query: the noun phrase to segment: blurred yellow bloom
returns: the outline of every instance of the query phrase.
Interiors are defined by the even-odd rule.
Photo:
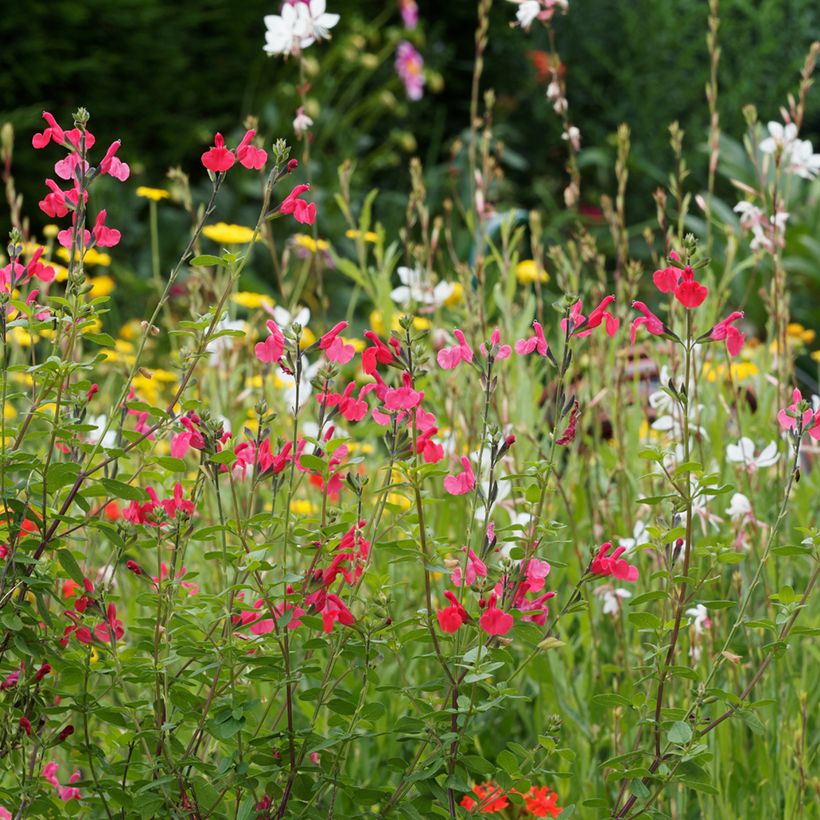
[[[266,294],[244,291],[235,292],[231,297],[232,301],[241,307],[251,310],[267,306],[272,307],[275,303],[272,297]]]
[[[102,252],[96,250],[98,249],[91,247],[85,253],[83,259],[84,265],[89,266],[101,265],[99,266],[110,266],[112,260],[109,254]],[[56,252],[59,257],[70,262],[70,254],[68,249],[59,247]]]
[[[170,193],[165,189],[143,186],[139,186],[136,191],[136,196],[144,198],[154,201],[159,201],[170,197]]]
[[[820,350],[816,350],[811,353],[811,358],[815,361],[819,363],[820,363]]]
[[[81,333],[99,333],[102,329],[102,325],[101,320],[95,317],[89,321],[83,323],[80,329]]]
[[[814,340],[816,336],[816,332],[812,329],[805,328],[802,324],[794,322],[787,325],[787,335],[791,338],[802,342],[806,344],[811,344]]]
[[[452,307],[458,304],[462,301],[464,292],[462,284],[459,282],[454,282],[452,285],[453,289],[451,294],[444,300],[444,305],[448,307]]]
[[[89,277],[88,283],[92,285],[89,294],[91,298],[96,298],[106,296],[113,292],[115,288],[115,281],[111,276],[105,275],[99,275],[94,277]]]
[[[17,412],[13,405],[8,402],[4,404],[3,411],[4,419],[9,420],[13,419],[17,416]]]
[[[55,281],[60,282],[65,282],[68,277],[68,268],[58,263],[54,262],[47,262],[48,266],[54,270],[55,274]]]
[[[263,384],[263,379],[260,373],[247,379],[245,383],[247,388],[256,389],[262,388]]]
[[[294,243],[306,249],[312,253],[316,253],[318,251],[327,251],[329,248],[329,243],[322,239],[314,240],[312,236],[305,234],[296,234],[291,237]]]
[[[56,238],[60,230],[59,226],[52,224],[48,224],[43,227],[43,233],[46,238]]]
[[[300,341],[300,349],[304,349],[308,347],[313,344],[316,340],[316,335],[308,328],[306,327],[302,329]]]
[[[20,326],[15,326],[9,330],[9,336],[12,342],[24,347],[29,347],[33,342],[35,343],[39,340],[39,336],[32,337],[28,330]]]
[[[136,319],[131,319],[121,327],[119,334],[123,339],[131,340],[142,336],[143,332],[140,320]]]
[[[355,452],[359,452],[363,454],[371,454],[375,452],[374,446],[368,442],[352,441],[348,443],[348,449],[351,453]]]
[[[539,276],[538,266],[534,260],[533,259],[523,260],[517,264],[515,271],[516,278],[520,284],[532,284],[537,280],[543,283],[549,281],[549,275],[542,269]]]
[[[387,502],[399,507],[404,511],[405,511],[411,508],[412,504],[411,500],[405,496],[398,493],[389,493],[387,497]]]
[[[376,309],[370,313],[369,319],[371,327],[376,333],[381,335],[385,334],[386,329],[382,314],[380,310]],[[413,328],[418,331],[428,330],[432,327],[432,323],[428,319],[416,316],[413,320]],[[393,313],[392,329],[401,333],[400,314]]]
[[[32,256],[34,252],[41,248],[44,248],[44,246],[36,242],[31,241],[23,243],[23,255],[28,258]]]
[[[759,373],[759,369],[753,362],[745,361],[731,363],[731,371],[727,371],[726,365],[722,363],[716,364],[709,362],[704,363],[703,370],[703,374],[710,383],[714,383],[720,380],[725,380],[731,373],[731,379],[736,382],[743,381]]]
[[[318,511],[318,507],[311,501],[304,499],[294,499],[290,505],[290,509],[294,514],[307,515],[316,514]]]
[[[229,245],[248,244],[253,238],[254,230],[244,226],[219,222],[212,225],[206,226],[202,231],[203,235],[220,245]]]
[[[378,235],[372,231],[368,231],[363,234],[364,241],[375,244],[378,239]],[[345,233],[346,238],[356,239],[362,236],[361,231],[354,229],[348,229]]]
[[[365,340],[358,338],[347,339],[349,338],[343,338],[342,340],[344,344],[351,345],[356,353],[361,353],[365,349],[366,345]]]

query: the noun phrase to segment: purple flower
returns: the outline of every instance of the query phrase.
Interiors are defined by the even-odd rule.
[[[423,60],[420,54],[409,41],[402,41],[398,44],[395,64],[397,73],[404,84],[407,96],[411,100],[418,100],[422,98],[425,81],[423,71]]]

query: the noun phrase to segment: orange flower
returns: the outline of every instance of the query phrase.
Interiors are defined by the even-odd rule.
[[[503,810],[509,806],[509,802],[506,795],[498,785],[492,782],[486,782],[486,783],[474,786],[472,793],[476,799],[468,795],[464,796],[460,805],[470,811],[479,806],[479,812],[488,814]]]
[[[547,786],[533,787],[524,796],[528,810],[536,817],[556,817],[562,813],[562,808],[556,805],[558,796],[555,792],[551,792]]]

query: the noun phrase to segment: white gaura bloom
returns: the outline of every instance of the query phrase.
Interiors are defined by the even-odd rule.
[[[435,308],[445,303],[455,292],[455,284],[443,281],[433,286],[425,271],[418,267],[412,268],[402,266],[396,269],[402,285],[391,291],[391,297],[395,303],[406,309],[413,303],[429,306]]]
[[[541,6],[538,0],[510,0],[517,3],[518,7],[516,11],[516,18],[519,25],[527,32],[532,24],[537,18],[541,10]]]
[[[639,520],[635,524],[633,530],[633,536],[630,538],[623,538],[619,539],[619,546],[625,547],[628,553],[637,547],[652,543],[650,537],[647,531],[647,526],[644,522]]]
[[[274,320],[281,329],[288,329],[295,322],[299,324],[303,330],[307,327],[310,320],[311,313],[308,307],[297,307],[293,313],[278,305],[273,308],[273,316]]]
[[[108,420],[106,414],[101,414],[94,416],[89,416],[85,419],[84,423],[88,425],[92,425],[96,428],[86,434],[88,442],[94,444],[100,443],[102,448],[107,449],[116,447],[117,443],[117,433],[115,429],[110,429],[103,435]]]
[[[611,585],[603,585],[592,591],[603,599],[603,614],[612,615],[617,615],[621,608],[623,600],[633,596],[629,590],[620,588],[615,588]]]
[[[708,615],[708,611],[703,604],[698,604],[694,607],[686,610],[685,614],[690,617],[690,621],[697,635],[701,635],[705,630],[711,626],[711,622]]]
[[[769,136],[762,141],[759,147],[762,153],[773,154],[780,150],[784,152],[788,151],[796,139],[798,131],[797,126],[793,123],[789,123],[785,125],[775,121],[770,121],[767,125]]]
[[[751,504],[748,498],[743,493],[734,493],[731,498],[729,506],[726,511],[732,521],[736,522],[751,516],[752,510]]]
[[[210,355],[210,363],[212,367],[219,367],[223,362],[225,354],[232,350],[239,339],[236,337],[227,335],[211,340],[207,345],[206,350]],[[244,334],[247,330],[247,323],[240,320],[228,320],[224,315],[214,328],[215,334],[223,330],[240,331]]]
[[[331,38],[329,32],[339,21],[339,14],[326,13],[326,0],[297,0],[297,2],[286,2],[280,13],[263,17],[266,28],[264,52],[273,55],[295,54],[301,49],[306,48],[318,40]]]
[[[814,154],[812,143],[808,140],[798,140],[793,143],[788,158],[787,170],[799,176],[804,179],[814,179],[820,172],[820,154]]]
[[[771,442],[756,456],[754,441],[744,436],[735,444],[728,444],[726,450],[726,458],[730,463],[743,464],[749,472],[754,472],[759,469],[772,466],[777,463],[779,456],[776,440]]]

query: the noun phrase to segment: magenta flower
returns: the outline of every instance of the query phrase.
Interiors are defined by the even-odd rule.
[[[456,329],[453,333],[459,343],[449,348],[444,348],[439,351],[437,355],[437,361],[440,367],[444,369],[454,369],[462,361],[468,363],[472,362],[474,354],[472,349],[467,343],[463,333],[460,329]]]
[[[58,125],[52,114],[44,111],[42,116],[49,125],[43,132],[34,134],[32,138],[32,146],[36,149],[41,149],[47,146],[52,139],[59,144],[63,144],[66,138],[65,133],[62,128]]]
[[[619,556],[626,552],[626,547],[618,546],[610,555],[606,554],[612,547],[612,542],[606,542],[600,548],[598,553],[591,563],[591,572],[598,575],[607,576],[612,576],[620,580],[634,582],[638,580],[639,574],[637,567],[630,564]]]
[[[395,64],[396,70],[405,87],[407,97],[411,100],[416,101],[422,99],[425,82],[423,71],[423,60],[420,54],[409,41],[404,40],[398,44]]]
[[[472,549],[469,549],[465,573],[464,578],[466,586],[472,586],[478,577],[487,578],[487,569],[486,565],[476,554]],[[456,566],[451,573],[451,582],[459,588],[462,584],[462,575],[461,566]],[[464,546],[463,551],[468,550]]]
[[[792,404],[780,410],[777,415],[778,422],[783,430],[791,430],[796,427],[797,419],[800,418],[802,432],[808,432],[813,439],[820,440],[820,409],[814,411],[810,408],[805,409],[800,413],[799,405],[804,404],[800,389],[794,388],[792,396]]]
[[[285,340],[281,331],[273,320],[269,320],[265,323],[271,335],[263,342],[257,343],[255,347],[255,355],[261,362],[272,363],[278,362],[284,352]]]
[[[649,310],[647,306],[641,301],[633,301],[632,306],[644,315],[634,319],[631,325],[630,338],[631,343],[635,344],[637,330],[639,326],[644,325],[649,333],[661,336],[666,333],[666,329],[662,320]]]
[[[444,479],[444,487],[447,492],[453,495],[461,495],[473,490],[477,482],[468,457],[461,457],[461,463],[464,471],[455,475],[447,475]]]
[[[489,357],[489,353],[494,351],[494,357],[496,361],[506,359],[511,355],[512,349],[510,345],[500,343],[500,330],[496,327],[493,332],[491,338],[489,351],[483,342],[478,349],[485,358]]]
[[[745,340],[745,334],[733,326],[733,323],[743,318],[745,313],[738,311],[734,311],[725,319],[717,323],[708,334],[709,341],[726,341],[727,348],[731,356],[737,356],[741,349]]]
[[[526,339],[521,339],[516,342],[515,347],[515,351],[521,355],[527,355],[534,352],[541,356],[547,356],[548,350],[548,344],[545,338],[542,326],[538,321],[534,321],[533,324],[535,335]]]
[[[309,185],[305,184],[301,184],[294,187],[279,207],[279,212],[284,215],[293,214],[296,221],[302,224],[314,224],[316,215],[316,207],[315,203],[308,203],[299,198],[301,194],[309,190]]]
[[[126,181],[130,175],[130,170],[129,166],[118,158],[116,154],[121,144],[121,140],[116,140],[109,147],[99,166],[100,173],[109,175],[122,182]]]
[[[101,247],[112,247],[118,244],[121,238],[121,233],[117,230],[104,225],[107,214],[106,210],[101,210],[97,216],[93,230],[92,230],[96,244]]]
[[[414,30],[418,23],[418,8],[416,0],[399,0],[399,7],[404,27],[409,30]]]
[[[344,364],[350,361],[353,357],[355,353],[355,349],[352,345],[348,345],[344,343],[339,334],[348,326],[348,322],[340,322],[332,329],[321,337],[319,344],[320,349],[324,350],[328,359],[339,364]]]

